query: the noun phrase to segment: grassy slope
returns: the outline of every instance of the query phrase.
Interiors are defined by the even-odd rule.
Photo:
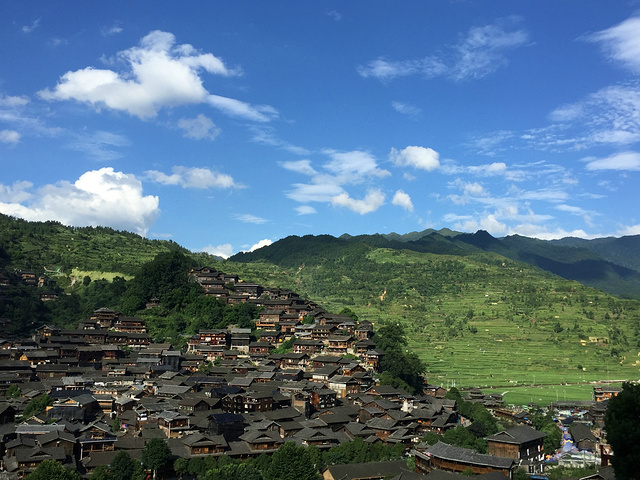
[[[637,302],[618,299],[574,282],[561,279],[524,264],[486,253],[470,255],[465,257],[436,255],[371,247],[364,250],[360,247],[339,249],[321,263],[280,268],[268,263],[235,264],[228,262],[221,268],[235,272],[248,279],[291,288],[334,311],[349,307],[365,320],[399,322],[407,327],[411,346],[427,364],[429,381],[446,385],[454,381],[459,386],[498,386],[503,389],[520,384],[555,384],[601,380],[638,378],[640,364],[637,360],[640,351],[635,330],[640,318]]]

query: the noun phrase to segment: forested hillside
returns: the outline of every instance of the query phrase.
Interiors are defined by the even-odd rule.
[[[410,346],[427,365],[427,375],[437,383],[454,381],[459,385],[506,385],[511,381],[537,383],[638,377],[640,370],[640,306],[636,300],[618,298],[486,250],[523,251],[533,244],[529,255],[543,256],[547,243],[516,238],[496,239],[482,231],[474,235],[443,235],[438,232],[391,239],[381,235],[337,238],[329,236],[288,237],[268,247],[224,261],[202,254],[191,254],[172,242],[149,241],[131,234],[100,228],[74,229],[55,223],[31,223],[3,217],[0,268],[12,284],[1,292],[0,319],[4,318],[10,334],[28,334],[34,327],[47,323],[69,326],[87,318],[94,309],[104,306],[145,318],[155,339],[179,342],[182,334],[196,333],[199,329],[248,324],[257,312],[230,308],[212,297],[204,297],[198,286],[188,280],[187,268],[205,264],[249,282],[290,289],[335,313],[347,308],[378,326],[398,323],[406,328]],[[24,286],[18,279],[15,270],[31,267],[48,281],[42,288]],[[577,260],[583,253],[567,250],[564,255],[543,257],[557,262]],[[42,302],[39,294],[48,289],[58,294],[57,300]],[[160,299],[160,306],[146,311],[144,304],[154,297]],[[81,252],[92,245],[86,257]]]

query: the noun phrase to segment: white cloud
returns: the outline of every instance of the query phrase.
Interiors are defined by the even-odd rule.
[[[456,230],[472,232],[480,230],[484,230],[493,235],[501,235],[507,232],[507,226],[498,220],[495,214],[488,214],[478,220],[464,216],[458,218],[459,222],[453,225]],[[449,216],[449,221],[456,217]]]
[[[284,168],[288,170],[307,175],[312,176],[319,174],[311,165],[311,161],[307,159],[304,160],[283,162],[279,164]]]
[[[589,170],[608,170],[631,171],[636,171],[640,170],[640,153],[631,151],[614,154],[608,157],[599,159],[589,158],[583,160],[588,162],[585,169]]]
[[[494,163],[475,166],[471,166],[467,167],[468,172],[475,175],[482,176],[488,176],[501,175],[505,173],[507,169],[506,163],[500,162],[494,162]]]
[[[248,251],[248,252],[252,252],[263,247],[271,245],[273,241],[269,239],[263,239],[258,242],[250,247]]]
[[[226,259],[233,255],[233,249],[232,245],[227,243],[228,244],[224,244],[216,246],[210,245],[200,250],[211,255],[218,256]]]
[[[475,149],[479,155],[494,156],[499,152],[504,150],[503,144],[513,137],[513,132],[504,130],[499,131],[495,131],[473,139],[469,144],[469,146]]]
[[[331,203],[336,206],[342,206],[362,215],[375,211],[384,204],[385,196],[381,191],[376,189],[377,190],[369,190],[364,199],[360,200],[351,198],[346,192],[336,196],[331,199]]]
[[[638,225],[625,226],[627,227],[621,228],[618,232],[619,234],[624,236],[631,235],[640,235],[640,224],[636,224]]]
[[[298,213],[298,215],[304,215],[315,214],[317,213],[316,209],[311,206],[306,205],[302,205],[295,208],[295,209]]]
[[[342,14],[336,11],[337,10],[332,10],[327,12],[327,15],[333,19],[334,21],[338,22],[342,20]]]
[[[153,182],[165,185],[179,185],[185,188],[195,188],[199,189],[218,188],[224,189],[235,188],[243,188],[241,184],[236,183],[230,175],[218,173],[207,168],[203,168],[179,166],[173,166],[171,176],[156,170],[150,170],[145,172],[146,178]]]
[[[640,17],[635,16],[630,18],[611,28],[594,33],[585,37],[587,39],[599,43],[609,58],[622,64],[636,73],[640,73]]]
[[[0,130],[0,142],[4,143],[15,144],[19,143],[21,137],[20,133],[14,130]]]
[[[84,132],[77,135],[75,139],[68,145],[70,149],[83,152],[89,157],[100,162],[106,162],[114,160],[123,156],[120,152],[114,149],[114,147],[126,147],[130,145],[129,140],[124,136],[104,131],[98,131],[93,133],[88,133]]]
[[[594,226],[592,218],[598,213],[594,212],[588,211],[580,207],[565,204],[555,205],[555,209],[577,216],[582,217],[585,223],[590,227]]]
[[[568,237],[575,237],[588,239],[589,238],[593,238],[597,236],[587,234],[585,231],[580,229],[571,231],[567,231],[561,228],[549,231],[547,227],[536,224],[521,224],[510,229],[509,234],[510,235],[518,234],[519,235],[536,238],[543,240],[553,240]]]
[[[305,148],[294,145],[277,137],[273,129],[273,128],[263,125],[259,127],[253,127],[254,135],[252,139],[254,141],[266,145],[277,147],[296,155],[308,155],[310,152]]]
[[[439,76],[445,76],[457,81],[473,78],[483,78],[507,63],[506,53],[510,50],[523,46],[529,41],[528,34],[523,30],[509,30],[511,25],[518,21],[514,18],[497,20],[494,24],[471,28],[466,36],[458,44],[449,46],[445,53],[427,56],[422,58],[395,61],[379,58],[357,68],[358,73],[365,78],[372,77],[385,82],[399,77],[419,74],[426,78],[433,78]]]
[[[201,53],[189,44],[175,45],[175,36],[169,32],[153,31],[141,39],[140,45],[118,53],[116,60],[128,66],[128,70],[121,72],[90,67],[65,73],[55,88],[42,90],[38,93],[44,100],[75,100],[100,108],[104,107],[114,110],[123,111],[143,119],[154,118],[161,108],[181,105],[207,103],[230,115],[257,121],[267,121],[276,113],[272,107],[265,106],[253,107],[241,101],[212,94],[205,89],[199,73],[203,70],[211,74],[226,76],[238,75],[239,71],[227,68],[222,60],[209,53]]]
[[[27,181],[19,181],[10,186],[0,184],[0,202],[17,203],[23,202],[31,198],[32,194],[27,191],[32,188],[33,184]]]
[[[121,23],[116,23],[109,27],[105,27],[101,28],[101,32],[104,37],[114,35],[121,33],[123,29],[120,24]]]
[[[432,171],[440,167],[439,154],[432,149],[419,146],[409,146],[399,152],[396,148],[392,148],[389,155],[389,159],[397,166],[410,166],[417,169],[421,169],[427,171]]]
[[[185,131],[185,136],[189,138],[214,140],[220,134],[220,129],[215,125],[211,119],[200,113],[196,118],[191,119],[183,118],[178,121],[177,126]]]
[[[609,86],[589,95],[584,99],[576,103],[564,105],[551,112],[550,119],[561,124],[544,129],[531,131],[527,139],[535,145],[542,147],[583,149],[590,146],[602,144],[609,145],[627,145],[640,141],[640,85],[636,80],[622,84]]]
[[[258,224],[256,225],[267,223],[268,221],[269,220],[250,214],[238,214],[233,216],[235,219],[245,223]]]
[[[394,110],[399,113],[410,116],[415,116],[421,113],[421,109],[419,108],[404,102],[393,101],[391,105]]]
[[[524,30],[508,31],[507,32],[499,22],[492,25],[471,28],[466,38],[455,47],[456,55],[455,63],[452,65],[450,75],[457,80],[463,80],[469,78],[482,78],[492,73],[507,62],[505,54],[508,50],[523,46],[529,41],[528,35]]]
[[[413,212],[414,208],[413,204],[409,195],[402,190],[398,190],[394,195],[392,202],[393,205],[399,206],[410,212]]]
[[[15,198],[9,203],[0,203],[0,212],[33,221],[55,220],[67,225],[79,226],[100,225],[135,232],[143,236],[159,214],[159,201],[157,196],[143,196],[142,185],[134,175],[115,171],[111,168],[102,168],[84,173],[73,184],[63,180],[55,185],[46,185],[28,198]],[[29,200],[28,204],[24,204],[24,200]]]
[[[23,106],[29,103],[30,99],[24,96],[2,96],[0,99],[0,107],[18,107]]]
[[[374,156],[367,152],[357,150],[345,152],[340,152],[328,149],[323,152],[331,157],[331,161],[325,164],[323,167],[333,174],[337,175],[340,183],[358,183],[363,177],[367,176],[384,177],[390,175],[389,171],[377,168],[377,162]]]
[[[31,24],[22,26],[21,30],[22,30],[23,33],[30,33],[36,29],[37,29],[40,23],[40,18],[34,20]]]
[[[331,202],[332,198],[344,192],[343,188],[333,183],[318,183],[316,184],[292,184],[293,190],[286,193],[286,196],[291,199],[301,203],[314,202]]]

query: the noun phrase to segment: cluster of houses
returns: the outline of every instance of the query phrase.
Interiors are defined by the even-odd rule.
[[[253,329],[204,330],[189,338],[185,349],[175,349],[171,344],[153,343],[142,320],[102,307],[74,330],[44,326],[30,339],[0,342],[0,470],[17,479],[34,470],[44,460],[53,459],[89,475],[100,465],[108,465],[120,449],[139,459],[147,439],[164,438],[175,456],[189,459],[210,455],[246,459],[272,453],[288,440],[325,449],[359,438],[368,443],[401,444],[415,459],[415,476],[438,472],[486,474],[502,473],[510,478],[519,465],[532,474],[542,473],[545,456],[543,442],[545,435],[529,426],[525,416],[509,418],[520,425],[488,437],[489,454],[484,455],[440,442],[430,446],[419,442],[427,432],[442,433],[466,422],[456,411],[456,402],[445,398],[445,389],[425,383],[423,391],[413,395],[401,389],[375,383],[383,352],[375,348],[373,324],[328,312],[292,292],[239,282],[237,277],[207,268],[190,271],[207,293],[232,303],[252,302],[261,309]],[[324,473],[325,478],[358,478],[358,466],[329,466]],[[466,400],[482,402],[489,408],[506,411],[501,398],[470,391]],[[43,413],[22,415],[31,402],[46,393],[53,400]],[[284,354],[273,351],[288,341],[292,350]]]

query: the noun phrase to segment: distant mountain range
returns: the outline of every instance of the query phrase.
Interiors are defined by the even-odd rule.
[[[428,229],[401,235],[397,233],[353,236],[346,234],[337,238],[329,235],[296,237],[292,236],[250,253],[243,253],[230,257],[231,261],[248,262],[266,260],[280,265],[293,266],[343,247],[356,243],[362,243],[376,247],[448,255],[465,255],[482,251],[496,253],[512,260],[524,262],[567,279],[571,279],[619,296],[640,298],[640,235],[628,236],[617,238],[611,237],[588,240],[569,237],[559,240],[547,241],[516,235],[497,238],[482,230],[472,234],[456,232],[448,229],[436,230]]]

